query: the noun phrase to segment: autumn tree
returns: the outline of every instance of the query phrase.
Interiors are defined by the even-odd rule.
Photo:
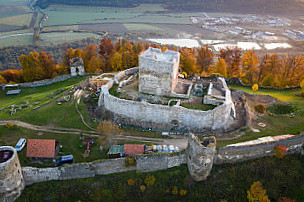
[[[258,84],[254,84],[252,87],[252,89],[254,92],[258,90]]]
[[[224,77],[227,77],[227,73],[226,64],[225,60],[222,58],[220,58],[216,64],[214,69],[214,73],[218,73]]]
[[[250,202],[270,202],[267,195],[266,196],[266,191],[264,188],[263,190],[262,183],[258,181],[256,182],[255,182],[251,185],[250,190],[247,190],[247,198],[249,201]]]
[[[225,61],[227,65],[227,74],[228,78],[236,77],[240,78],[241,73],[240,68],[242,52],[241,49],[236,47],[232,49],[228,47],[225,49],[221,49],[220,52],[220,58],[223,58]]]
[[[39,65],[38,63],[38,68],[40,68],[43,79],[47,79],[52,78],[58,75],[56,69],[55,63],[54,63],[52,55],[50,55],[45,52],[41,52],[38,57]]]
[[[118,70],[122,70],[122,65],[123,61],[122,60],[122,55],[121,57],[120,53],[116,52],[111,58],[110,60],[110,64],[111,70],[117,71]]]
[[[8,69],[10,70],[5,70],[1,72],[0,71],[0,75],[6,80],[6,83],[18,83],[23,82],[23,80],[22,71],[21,71],[17,69]]]
[[[110,146],[115,135],[121,135],[122,133],[122,132],[119,127],[114,124],[110,121],[106,121],[100,122],[97,128],[97,130],[98,134],[103,135],[97,139],[97,142],[104,147],[107,148]]]
[[[102,71],[104,71],[105,67],[105,63],[104,58],[101,57],[96,55],[97,56],[93,56],[89,61],[87,65],[87,70],[85,70],[89,73],[96,73]]]
[[[254,51],[253,50],[249,50],[244,53],[242,60],[242,73],[241,77],[243,82],[249,84],[251,84],[257,81],[257,77],[258,69],[257,70],[258,59]]]
[[[6,79],[2,76],[0,74],[0,84],[6,84],[7,83]]]
[[[210,49],[209,46],[202,46],[202,47],[198,49],[197,58],[196,56],[198,70],[199,70],[201,74],[203,72],[210,73],[211,67],[212,67],[214,54],[213,53]]]
[[[70,61],[72,58],[81,57],[82,55],[82,51],[81,49],[77,49],[69,48],[71,49],[67,49],[64,54],[63,57],[61,64],[62,68],[63,67],[65,74],[68,74],[70,71]]]
[[[103,38],[100,42],[99,49],[99,54],[104,57],[105,61],[105,66],[106,66],[105,70],[108,71],[109,71],[110,63],[110,58],[116,51],[114,45],[112,43],[111,39],[107,38]]]
[[[197,73],[196,64],[195,55],[195,51],[193,49],[187,48],[183,48],[181,49],[180,50],[180,67],[182,71],[187,73],[189,75],[195,73]]]
[[[274,153],[277,158],[282,158],[286,155],[287,151],[287,147],[286,147],[282,145],[279,145],[274,148]]]
[[[94,67],[90,66],[90,71],[89,68],[89,63],[93,57],[95,57],[94,61],[98,62],[95,60],[99,59],[97,57],[97,53],[98,47],[96,45],[92,44],[91,44],[87,46],[83,49],[81,56],[83,60],[85,71],[89,73],[94,73],[97,68],[92,68]],[[91,65],[93,65],[92,63]]]
[[[302,88],[301,96],[304,96],[304,78],[300,84],[301,89]]]

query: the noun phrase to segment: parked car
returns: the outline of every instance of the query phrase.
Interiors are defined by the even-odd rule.
[[[68,163],[72,164],[70,163],[74,163],[74,160],[73,155],[68,155],[60,157],[58,161],[56,163],[55,161],[55,166],[60,166]]]
[[[179,152],[179,147],[176,146],[175,148],[175,152]]]
[[[26,139],[22,138],[18,141],[18,142],[15,147],[16,151],[19,152],[25,147],[26,143]]]
[[[168,152],[168,146],[167,145],[163,145],[163,152]]]
[[[174,151],[175,149],[173,145],[169,145],[169,153],[175,152]]]

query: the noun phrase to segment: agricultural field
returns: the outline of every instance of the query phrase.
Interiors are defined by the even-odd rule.
[[[75,6],[71,6],[53,5],[48,7],[46,11],[49,15],[49,19],[46,21],[45,26],[62,25],[80,24],[95,23],[134,23],[138,22],[145,23],[163,23],[186,24],[191,24],[187,17],[172,15],[155,14],[157,12],[163,12],[164,8],[159,5],[141,4],[140,6],[133,8],[120,8],[98,7],[87,7],[83,6],[79,7]]]
[[[55,26],[47,27],[43,27],[43,30],[41,31],[46,32],[54,32],[63,31],[67,31],[78,30],[79,28],[79,26],[77,25],[72,25],[68,26]]]
[[[41,45],[52,45],[61,44],[65,42],[70,42],[84,39],[92,37],[99,39],[100,37],[101,36],[93,33],[88,33],[68,32],[51,32],[49,33],[41,33],[40,35],[43,40],[36,42],[36,44]],[[25,30],[24,33],[20,33],[19,31],[13,32],[15,34],[0,36],[0,47],[16,46],[21,45],[32,45],[33,43],[33,33],[29,33],[29,32]]]
[[[131,31],[138,30],[162,30],[161,28],[145,24],[124,24],[124,26],[125,26],[127,30]]]
[[[4,24],[16,26],[28,26],[32,18],[32,14],[24,14],[20,15],[12,16],[10,17],[0,18],[0,24]]]

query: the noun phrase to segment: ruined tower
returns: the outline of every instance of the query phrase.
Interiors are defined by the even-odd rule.
[[[215,137],[204,137],[202,141],[199,140],[195,135],[191,134],[190,134],[188,139],[188,143],[187,162],[189,172],[192,178],[196,181],[200,181],[205,180],[210,173],[213,165],[213,161],[216,150],[216,141]]]
[[[170,96],[175,88],[178,81],[178,73],[180,57],[180,53],[178,52],[167,50],[163,53],[160,49],[151,48],[151,47],[139,56],[139,91],[142,93],[154,94],[155,95]]]
[[[8,146],[4,146],[0,147],[0,202],[10,202],[15,200],[21,193],[24,187],[24,182],[22,174],[22,172],[19,160],[16,150],[12,147]]]

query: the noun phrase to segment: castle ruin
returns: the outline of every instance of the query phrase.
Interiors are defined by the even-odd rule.
[[[156,95],[167,96],[171,96],[178,82],[178,74],[180,57],[180,53],[178,52],[167,50],[163,53],[160,49],[151,48],[151,47],[139,56],[139,92],[144,93]]]
[[[19,197],[24,187],[24,182],[22,174],[22,172],[17,152],[14,147],[7,146],[4,146],[0,147],[0,202],[10,202],[15,200],[15,199]]]

